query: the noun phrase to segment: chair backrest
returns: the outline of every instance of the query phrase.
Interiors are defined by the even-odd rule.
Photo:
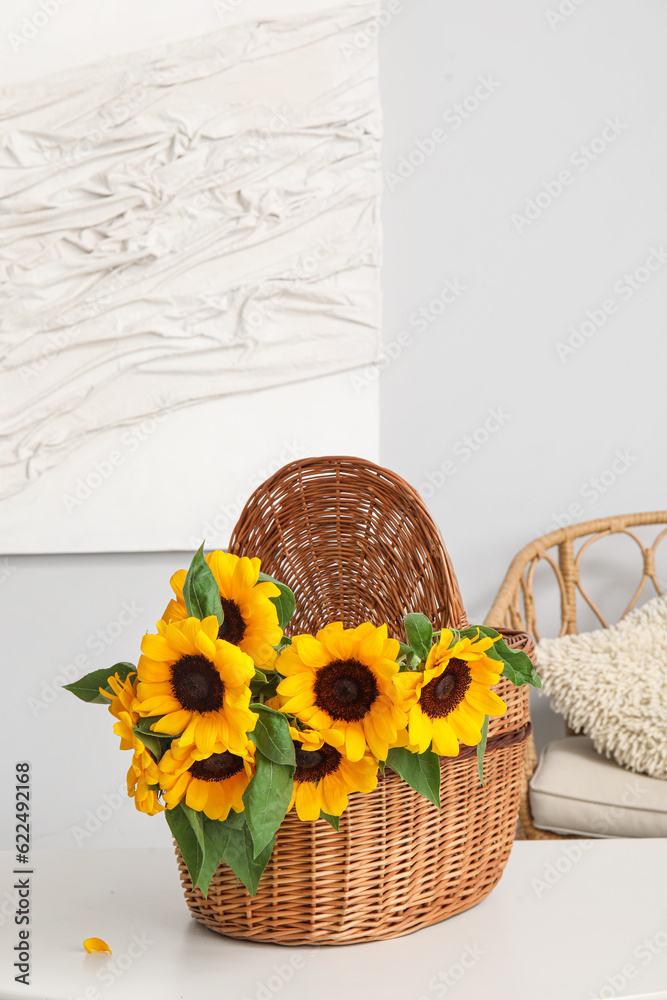
[[[402,636],[402,618],[408,611],[420,611],[430,617],[435,625],[459,627],[467,623],[456,578],[440,534],[418,493],[396,474],[365,460],[348,457],[321,457],[297,461],[282,468],[255,491],[244,508],[230,540],[231,553],[261,557],[263,571],[286,583],[296,593],[297,609],[289,633],[311,632],[327,623],[340,620],[349,628],[366,620],[389,625],[390,635]]]
[[[667,533],[667,526],[660,531],[649,546],[631,528],[648,525],[667,525],[667,510],[609,517],[576,524],[553,532],[539,538],[521,550],[513,560],[486,619],[488,625],[524,629],[539,640],[540,636],[536,620],[534,581],[536,567],[544,561],[554,572],[560,593],[561,626],[559,635],[577,633],[577,595],[581,596],[597,617],[602,627],[608,627],[609,623],[582,583],[580,570],[582,558],[594,543],[614,535],[628,535],[640,548],[643,561],[643,572],[639,583],[620,617],[624,617],[636,604],[649,580],[658,594],[663,593],[663,585],[657,576],[655,559],[656,549]]]

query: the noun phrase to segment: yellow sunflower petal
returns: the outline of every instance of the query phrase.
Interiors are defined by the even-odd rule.
[[[485,715],[496,717],[501,716],[505,713],[507,706],[493,691],[487,690],[481,691],[470,689],[466,692],[465,699],[474,708],[480,711]]]
[[[321,811],[320,798],[315,782],[306,781],[299,783],[296,792],[296,809],[299,819],[303,821],[313,821],[318,819]]]
[[[178,710],[170,712],[162,717],[158,722],[152,724],[151,728],[155,727],[155,731],[164,733],[175,736],[183,732],[192,717],[192,713],[184,709],[179,708]]]
[[[427,749],[431,742],[432,738],[432,724],[430,719],[423,712],[419,705],[415,705],[410,712],[408,730],[410,742],[419,746],[419,752],[422,753]]]
[[[240,557],[238,562],[234,570],[231,583],[232,593],[236,591],[242,591],[253,588],[258,579],[259,569],[259,560],[252,560],[246,557]]]
[[[448,722],[458,739],[467,746],[475,746],[481,741],[481,730],[475,727],[473,723],[464,715],[459,711],[454,710],[447,718]]]
[[[459,752],[459,742],[452,728],[445,719],[438,719],[433,721],[432,727],[433,739],[432,748],[435,753],[442,756],[458,756]]]
[[[96,937],[93,937],[83,940],[83,946],[88,953],[99,952],[106,952],[110,954],[112,953],[111,949],[107,943],[103,939]]]
[[[161,715],[179,710],[181,706],[177,699],[169,695],[153,695],[151,692],[151,685],[143,685],[138,685],[139,701],[138,711],[144,717],[154,715]]]
[[[305,665],[317,668],[324,666],[329,663],[331,658],[323,644],[317,641],[314,637],[308,635],[298,636],[298,656]]]
[[[366,742],[373,755],[377,758],[384,760],[387,756],[389,747],[388,745],[390,741],[382,738],[378,733],[371,718],[367,715],[363,720],[362,724]]]
[[[324,776],[320,781],[319,788],[323,811],[333,816],[340,816],[347,807],[348,803],[348,796],[344,784],[336,774]]]
[[[208,794],[208,782],[199,779],[193,778],[190,782],[187,789],[185,800],[188,807],[196,811],[202,811],[207,802]]]
[[[170,645],[163,637],[151,634],[145,634],[141,642],[141,649],[143,654],[151,660],[173,662],[175,658],[173,649]]]
[[[176,778],[171,788],[165,791],[164,796],[166,804],[170,808],[174,808],[182,799],[192,778],[190,772],[186,771]]]
[[[354,761],[360,760],[363,756],[366,749],[366,738],[364,734],[364,730],[360,722],[349,722],[345,728],[345,740],[346,754],[349,760]]]
[[[143,655],[139,658],[138,667],[138,677],[140,681],[151,682],[159,682],[167,680],[171,677],[171,664],[164,661],[154,661]]]
[[[286,678],[278,685],[278,693],[284,697],[288,697],[299,694],[305,691],[313,692],[314,675],[309,673],[302,672]]]

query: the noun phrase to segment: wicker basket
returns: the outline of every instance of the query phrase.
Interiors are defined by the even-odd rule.
[[[224,863],[215,871],[206,900],[193,885],[177,849],[181,879],[192,916],[216,932],[232,937],[289,945],[345,944],[391,938],[431,925],[482,901],[500,879],[514,838],[523,774],[525,741],[530,730],[527,688],[517,689],[503,678],[495,688],[508,705],[507,714],[491,721],[484,763],[485,786],[479,786],[475,748],[463,748],[457,758],[441,758],[441,811],[388,771],[372,794],[353,793],[337,834],[324,822],[303,823],[290,812],[278,832],[274,851],[253,900]],[[365,620],[388,624],[395,637],[402,634],[402,615],[416,609],[430,616],[437,626],[467,624],[457,582],[440,535],[417,492],[394,473],[352,457],[301,460],[283,468],[257,490],[243,510],[229,546],[233,553],[260,556],[263,570],[288,583],[298,599],[290,631],[295,635],[341,619],[348,628]],[[526,634],[506,629],[506,642],[532,653],[532,642]]]

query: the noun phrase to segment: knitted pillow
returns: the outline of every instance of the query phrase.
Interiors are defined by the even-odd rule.
[[[649,601],[612,628],[540,641],[536,650],[536,665],[543,682],[543,692],[550,695],[553,708],[564,717],[571,728],[588,734],[593,740],[596,750],[631,770],[663,779],[667,778],[667,595]]]

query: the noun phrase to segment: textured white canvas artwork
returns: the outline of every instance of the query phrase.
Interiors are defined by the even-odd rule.
[[[376,15],[376,3],[360,2],[286,16],[241,20],[206,35],[68,70],[0,89],[2,222],[0,233],[0,503],[23,494],[32,505],[40,488],[47,489],[51,471],[90,447],[95,437],[167,419],[190,407],[189,428],[196,434],[197,411],[235,394],[254,392],[351,369],[377,359],[380,348],[379,281],[379,111],[376,46],[372,40],[361,50],[355,40]],[[179,538],[146,539],[146,547],[175,547]],[[98,538],[88,538],[86,548],[106,548],[102,522]]]

